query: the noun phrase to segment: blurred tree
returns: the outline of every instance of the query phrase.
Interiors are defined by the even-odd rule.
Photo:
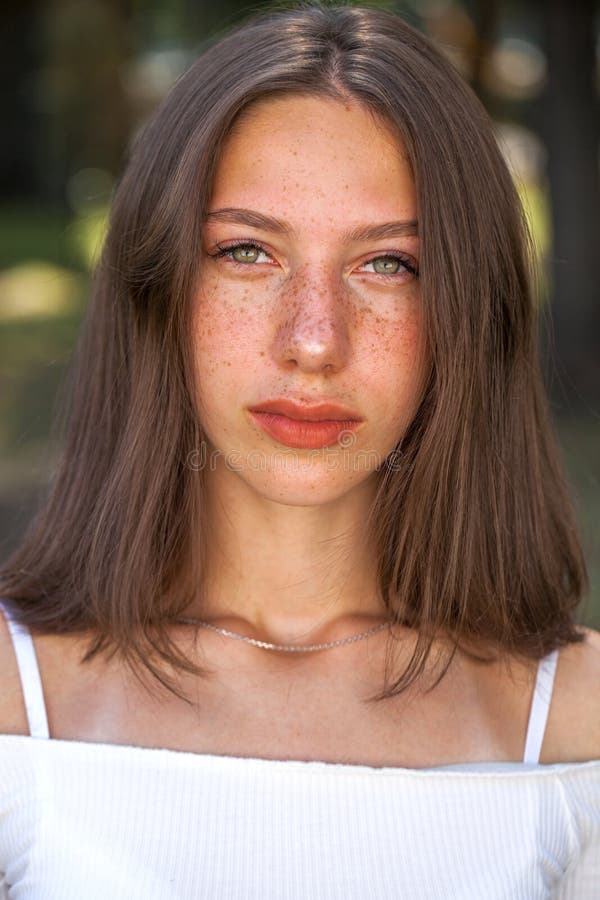
[[[570,412],[600,412],[600,305],[598,298],[600,283],[600,177],[599,160],[600,138],[600,114],[596,72],[595,19],[598,4],[592,0],[545,0],[540,2],[549,67],[549,75],[544,102],[543,128],[549,155],[548,167],[552,204],[553,248],[553,326],[558,369],[554,390],[559,407],[568,408]]]
[[[476,38],[472,49],[471,85],[479,96],[483,97],[485,93],[484,86],[484,68],[497,36],[500,10],[498,0],[477,0],[472,5],[472,17],[474,22]]]
[[[40,0],[4,0],[2,7],[2,52],[0,56],[0,101],[3,119],[3,139],[0,143],[0,197],[11,200],[22,200],[36,195],[38,188],[36,173],[35,148],[42,138],[35,110],[33,72],[39,68],[42,49],[36,28],[42,5]]]
[[[119,170],[123,151],[131,129],[132,114],[126,88],[126,65],[132,54],[131,3],[127,0],[50,0],[45,5],[42,21],[46,57],[39,81],[40,106],[49,112],[47,123],[49,143],[43,147],[44,157],[39,162],[43,192],[58,204],[65,203],[65,187],[69,179],[82,169],[91,167],[114,173]]]

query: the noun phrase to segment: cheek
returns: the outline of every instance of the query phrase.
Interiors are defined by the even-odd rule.
[[[239,336],[244,330],[248,317],[248,298],[245,298],[245,308],[241,308],[238,300],[235,304],[228,296],[228,292],[219,286],[215,279],[204,284],[196,293],[193,303],[193,330],[195,346],[200,366],[205,358],[225,358]]]
[[[402,304],[392,314],[375,314],[370,317],[369,327],[370,333],[369,352],[386,361],[384,365],[394,371],[404,372],[407,376],[422,368],[425,363],[426,354],[425,349],[426,344],[425,337],[424,319],[418,294],[403,298]]]
[[[407,426],[417,410],[425,385],[428,369],[428,360],[423,319],[419,304],[407,305],[394,319],[376,319],[373,324],[371,340],[367,343],[373,381],[377,384],[383,417],[394,428]]]
[[[260,338],[259,330],[264,319],[259,310],[251,304],[250,289],[244,289],[245,298],[236,297],[234,302],[219,293],[218,300],[215,292],[204,291],[198,292],[195,298],[192,325],[197,391],[208,404],[219,395],[227,394],[238,385],[241,371],[250,381],[259,356],[256,351]]]

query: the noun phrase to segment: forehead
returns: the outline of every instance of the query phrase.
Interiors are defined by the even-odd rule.
[[[211,207],[244,206],[291,220],[325,218],[330,223],[342,217],[344,226],[370,217],[381,218],[416,217],[416,198],[411,168],[400,136],[383,120],[356,101],[341,101],[328,98],[291,95],[261,100],[244,110],[223,144],[213,186]]]

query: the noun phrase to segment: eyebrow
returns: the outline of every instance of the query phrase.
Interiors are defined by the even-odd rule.
[[[208,211],[207,220],[212,221],[243,225],[285,235],[293,235],[293,228],[287,223],[274,217],[251,210],[242,208],[225,208],[217,210]],[[414,236],[418,235],[418,224],[416,220],[408,220],[404,221],[396,221],[374,225],[359,226],[344,235],[344,239],[354,242],[358,242],[381,239],[387,237]]]

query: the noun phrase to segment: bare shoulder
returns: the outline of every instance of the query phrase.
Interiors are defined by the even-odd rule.
[[[559,652],[554,688],[541,762],[581,762],[600,759],[600,632],[589,628],[581,628],[585,635],[583,642],[562,647]]]
[[[0,607],[0,670],[1,674],[0,685],[0,734],[28,734],[28,727],[26,711],[23,698],[19,673],[12,639],[3,610]]]

